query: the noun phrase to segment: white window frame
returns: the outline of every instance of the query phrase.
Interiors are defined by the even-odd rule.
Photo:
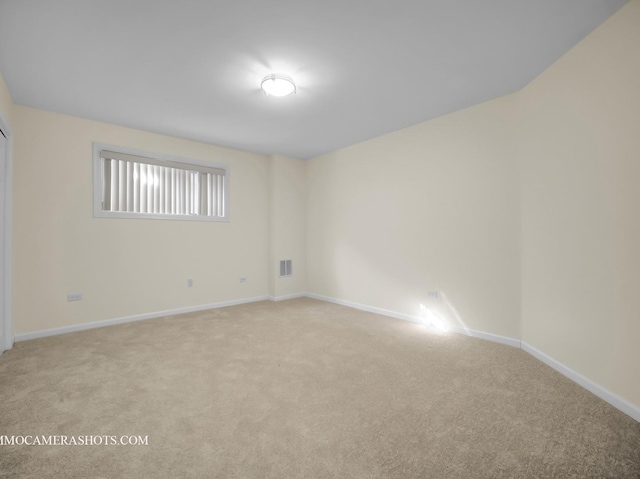
[[[190,159],[164,154],[145,151],[102,143],[93,142],[93,212],[95,218],[121,218],[144,219],[156,219],[190,221],[230,222],[230,176],[229,165],[218,163]],[[103,150],[129,155],[139,156],[153,160],[165,161],[183,164],[188,167],[189,165],[224,170],[224,216],[187,215],[143,213],[108,211],[102,209],[103,186],[101,154]]]

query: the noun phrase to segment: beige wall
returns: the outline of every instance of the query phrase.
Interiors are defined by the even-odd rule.
[[[640,160],[640,2],[633,0],[518,94],[521,106],[522,231],[523,235],[522,278],[523,303],[522,310],[523,340],[604,387],[640,406],[640,346]]]
[[[306,292],[306,164],[302,161],[278,155],[271,155],[269,159],[269,232],[270,236],[269,263],[269,295],[276,298],[284,296]],[[279,261],[285,259],[291,259],[293,264],[293,276],[279,278]]]
[[[95,321],[265,295],[268,291],[268,161],[267,157],[23,107],[15,106],[13,111],[14,149],[14,332],[18,334]],[[196,159],[230,164],[231,222],[227,223],[93,218],[92,203],[92,141]],[[67,303],[66,294],[83,292],[84,300]],[[194,279],[194,288],[187,288],[187,278]],[[247,277],[247,283],[239,283],[239,277]]]
[[[0,108],[14,130],[14,329],[17,334],[98,320],[264,295],[281,296],[305,291],[420,317],[420,303],[433,308],[453,325],[521,339],[635,405],[640,405],[639,367],[640,307],[640,187],[640,55],[640,0],[633,0],[522,91],[302,163],[279,156],[266,157],[16,106],[0,78]],[[91,145],[93,141],[231,164],[232,223],[213,223],[101,219],[92,218]],[[284,280],[276,279],[278,259],[295,259],[295,277]],[[66,293],[83,292],[85,300],[68,304]],[[430,290],[439,290],[447,301],[427,299]],[[186,288],[187,277],[195,279],[195,288]]]
[[[516,151],[514,142],[515,98],[507,96],[308,161],[308,283],[310,292],[414,316],[421,316],[421,303],[436,309],[453,325],[511,337],[519,337],[519,201]],[[460,323],[444,301],[428,301],[427,291],[440,290],[459,314]]]
[[[13,101],[1,74],[0,75],[0,112],[8,123],[12,129],[12,119]]]
[[[518,338],[635,405],[640,405],[640,348],[636,345],[640,334],[640,214],[640,54],[640,1],[633,0],[520,92],[308,161],[308,290],[313,293],[416,316],[421,302],[443,308],[448,320],[456,325],[456,317],[441,303],[430,303],[425,294],[430,290],[442,290],[468,328]]]

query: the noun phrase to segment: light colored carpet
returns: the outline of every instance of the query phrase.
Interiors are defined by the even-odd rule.
[[[0,358],[0,435],[148,435],[149,446],[0,446],[0,476],[15,478],[378,478],[579,477],[640,478],[640,424],[518,349],[454,334],[439,335],[428,332],[421,326],[310,299],[300,299],[277,303],[262,302],[129,324],[19,343]]]

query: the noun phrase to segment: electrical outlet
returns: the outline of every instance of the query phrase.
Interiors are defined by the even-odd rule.
[[[188,279],[187,282],[187,287],[191,288],[192,286],[193,288],[193,279]]]
[[[239,282],[242,283],[243,283],[247,282],[247,278],[245,277],[241,277],[240,279],[239,277]]]
[[[83,293],[73,293],[67,295],[67,301],[70,302],[75,301],[79,301],[83,299],[82,294]]]

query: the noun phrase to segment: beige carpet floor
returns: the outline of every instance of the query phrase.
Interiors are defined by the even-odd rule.
[[[0,358],[0,435],[148,436],[149,446],[0,446],[0,477],[27,478],[481,478],[492,477],[535,478],[640,478],[640,424],[520,350],[456,334],[434,335],[421,326],[310,299],[300,299],[277,303],[262,302],[128,324],[18,343]]]

